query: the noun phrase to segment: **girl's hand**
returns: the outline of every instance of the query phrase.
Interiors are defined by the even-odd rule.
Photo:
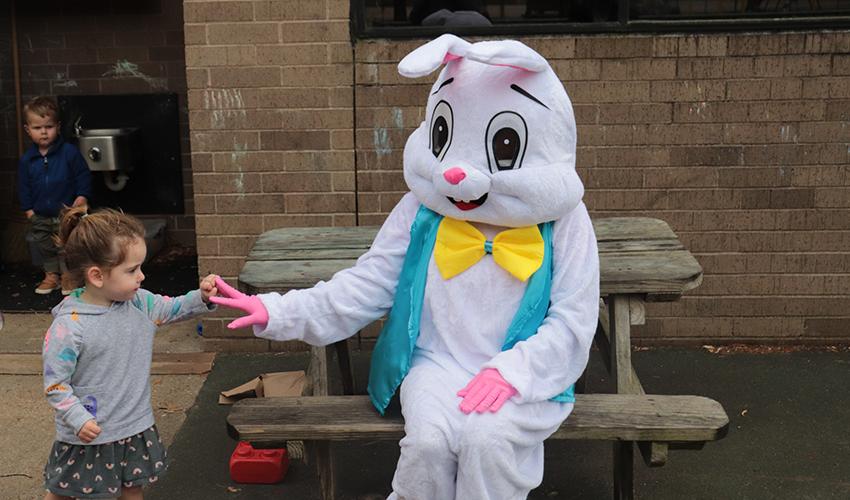
[[[265,328],[269,320],[268,312],[262,302],[257,296],[244,294],[230,286],[220,278],[216,277],[215,281],[217,288],[221,290],[222,296],[213,297],[210,302],[227,307],[239,309],[248,313],[248,315],[238,318],[227,325],[231,329],[239,328],[254,325]]]
[[[216,286],[216,282],[217,276],[212,273],[201,280],[200,285],[200,290],[202,294],[202,300],[206,303],[210,302],[210,297],[218,295],[218,290]]]
[[[78,434],[78,436],[83,443],[88,443],[96,439],[101,432],[101,428],[100,428],[95,420],[91,419],[86,422],[83,426]]]

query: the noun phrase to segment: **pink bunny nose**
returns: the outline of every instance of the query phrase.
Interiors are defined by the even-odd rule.
[[[451,184],[456,185],[460,183],[466,176],[465,172],[459,167],[453,167],[445,171],[443,175],[447,182]]]

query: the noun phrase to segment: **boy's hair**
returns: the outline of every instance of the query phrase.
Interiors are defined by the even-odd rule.
[[[113,209],[102,209],[87,215],[85,207],[74,207],[63,210],[59,232],[56,237],[57,243],[62,247],[68,271],[78,283],[85,283],[85,271],[92,266],[99,267],[106,272],[119,265],[124,261],[129,246],[137,238],[144,239],[145,229],[141,222],[134,217]]]
[[[28,101],[23,107],[25,123],[28,123],[29,112],[35,114],[41,117],[49,116],[58,121],[59,113],[58,105],[52,97],[46,96],[37,96]]]

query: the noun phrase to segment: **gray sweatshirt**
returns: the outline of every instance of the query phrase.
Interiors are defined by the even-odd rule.
[[[46,334],[43,350],[44,384],[46,397],[55,410],[56,440],[73,444],[85,444],[76,436],[86,421],[94,418],[103,431],[90,445],[112,442],[141,432],[155,424],[150,401],[149,379],[154,335],[158,325],[190,318],[214,308],[203,303],[200,291],[196,290],[180,297],[170,298],[141,289],[130,302],[114,302],[108,307],[86,303],[80,299],[81,289],[77,289],[53,309],[54,321]]]

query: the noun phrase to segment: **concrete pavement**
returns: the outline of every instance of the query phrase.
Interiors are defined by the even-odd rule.
[[[634,352],[635,366],[647,391],[660,394],[699,394],[721,401],[731,419],[729,435],[723,440],[707,444],[703,450],[673,450],[665,467],[649,469],[636,457],[636,490],[639,498],[664,499],[850,499],[850,433],[846,432],[850,416],[850,351],[716,354],[703,349],[654,349]],[[170,448],[172,463],[168,473],[146,496],[149,500],[184,499],[319,499],[317,481],[312,468],[295,462],[283,482],[276,485],[239,485],[229,480],[227,463],[236,443],[226,435],[224,419],[229,408],[217,405],[217,394],[264,372],[302,369],[306,363],[306,355],[220,354],[212,371]],[[560,441],[546,445],[546,469],[542,486],[531,493],[531,499],[602,499],[611,497],[611,443]],[[388,495],[398,451],[397,442],[360,442],[335,445],[341,499],[372,500]],[[610,389],[596,352],[591,363],[590,390],[600,392]],[[365,386],[366,357],[355,352],[356,374],[361,388]]]
[[[666,499],[850,499],[850,390],[850,349],[816,351],[719,353],[703,349],[653,349],[634,352],[634,363],[647,392],[663,394],[701,394],[722,402],[731,419],[729,436],[698,451],[674,449],[666,466],[650,470],[636,457],[636,490],[639,498]],[[304,369],[308,358],[302,354],[219,354],[210,375],[152,376],[153,399],[158,425],[169,447],[171,462],[166,476],[145,494],[148,500],[237,499],[318,499],[317,479],[311,467],[295,461],[283,482],[275,485],[242,485],[230,481],[227,464],[236,443],[226,435],[224,419],[230,407],[217,405],[217,393],[250,379],[262,372]],[[41,470],[53,436],[51,411],[42,398],[40,376],[0,375],[0,392],[5,398],[0,418],[0,499],[41,499]],[[547,443],[544,483],[530,495],[530,499],[603,499],[611,496],[611,443],[570,441]],[[342,500],[375,500],[388,494],[398,451],[397,442],[359,442],[334,445]],[[49,319],[35,315],[6,315],[6,326],[0,333],[0,352],[37,352]],[[157,352],[190,352],[201,348],[191,322],[163,329],[157,339]],[[596,353],[591,357],[590,391],[607,392],[611,387]],[[359,388],[364,387],[368,360],[363,353],[353,353]]]
[[[43,498],[42,471],[54,437],[53,413],[43,396],[42,377],[33,375],[0,375],[0,395],[3,399],[0,414],[0,500],[30,500]],[[158,427],[164,441],[169,445],[185,419],[186,411],[195,404],[196,396],[207,375],[155,375],[151,377],[152,389],[152,402]],[[5,326],[0,331],[0,353],[31,353],[40,352],[44,334],[51,321],[50,315],[45,313],[5,313]],[[193,321],[160,328],[155,343],[155,352],[196,352],[202,349]]]

